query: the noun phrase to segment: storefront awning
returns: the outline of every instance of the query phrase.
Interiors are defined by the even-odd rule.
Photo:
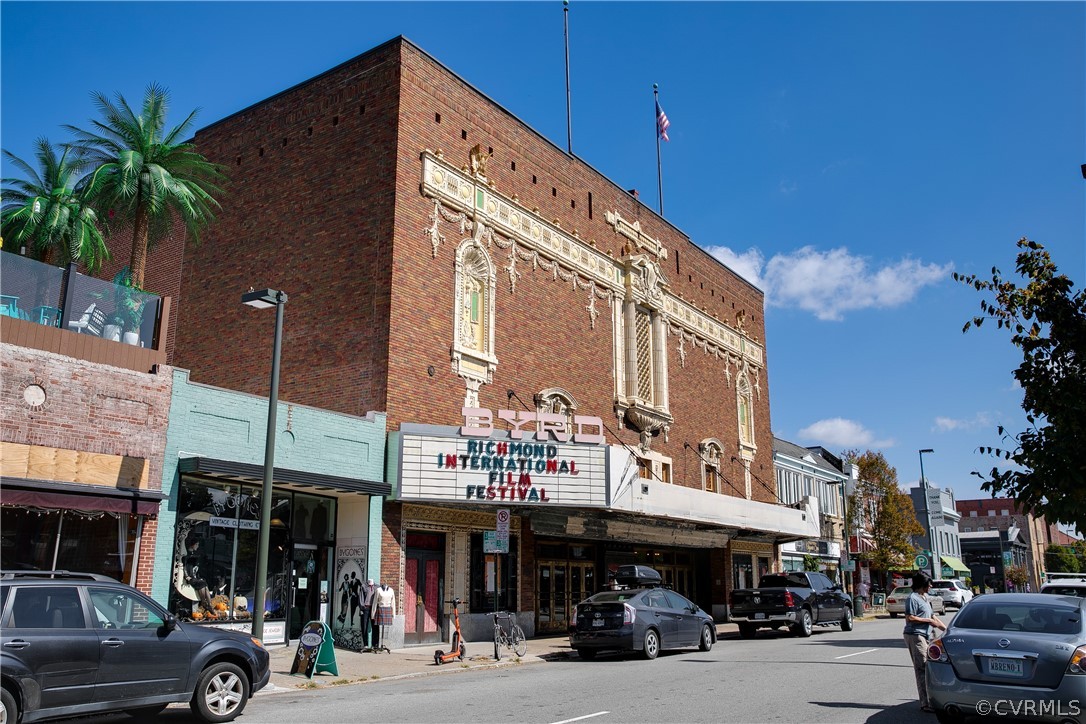
[[[276,467],[273,473],[273,482],[275,486],[316,492],[334,496],[348,495],[352,494],[386,496],[391,495],[391,485],[387,483],[340,477],[319,473],[299,471]],[[235,482],[241,482],[260,485],[263,481],[264,473],[264,466],[202,457],[181,458],[180,473],[197,475]]]
[[[969,567],[962,562],[959,558],[951,556],[940,556],[944,566],[951,568],[954,572],[970,573]]]
[[[161,491],[118,488],[95,485],[69,484],[47,481],[5,478],[3,489],[0,493],[0,504],[7,506],[19,506],[70,510],[84,512],[107,512],[146,515],[158,515],[160,501],[166,497]]]

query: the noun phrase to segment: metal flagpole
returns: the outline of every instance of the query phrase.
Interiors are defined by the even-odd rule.
[[[568,21],[569,15],[569,0],[563,0],[564,25],[565,43],[565,69],[567,112],[567,152],[572,155],[572,136],[571,113],[570,69],[569,54],[569,25]]]
[[[654,125],[655,129],[658,177],[659,213],[662,218],[663,215],[662,171],[660,145],[660,127],[659,114],[658,91],[658,84],[653,83],[654,101]]]

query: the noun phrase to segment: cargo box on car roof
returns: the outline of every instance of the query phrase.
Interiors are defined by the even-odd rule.
[[[659,572],[647,566],[630,564],[619,566],[615,575],[615,581],[621,585],[631,587],[652,587],[661,585],[661,576]]]

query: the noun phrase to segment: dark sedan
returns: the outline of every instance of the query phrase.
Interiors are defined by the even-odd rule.
[[[1086,702],[1086,634],[1083,627],[1086,599],[1042,594],[999,594],[978,597],[966,604],[942,637],[929,646],[927,671],[929,698],[940,722],[960,722],[966,716],[1020,717],[1040,721],[1064,723],[1082,721],[1082,707]]]
[[[583,659],[592,659],[601,650],[639,651],[645,659],[654,659],[661,650],[688,647],[697,647],[708,652],[716,641],[716,629],[712,617],[686,598],[670,590],[659,588],[635,588],[627,590],[607,591],[596,594],[577,605],[575,623],[570,635],[571,645]]]

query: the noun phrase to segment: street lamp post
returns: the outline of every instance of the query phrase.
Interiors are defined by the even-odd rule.
[[[275,439],[284,305],[287,301],[287,294],[273,289],[246,292],[242,297],[242,303],[262,310],[274,306],[276,311],[269,403],[264,462],[264,474],[261,492],[261,505],[258,553],[255,587],[252,636],[263,640],[264,610],[270,540]]]
[[[934,530],[929,489],[924,473],[923,466],[923,455],[926,453],[933,453],[934,449],[920,449],[919,454],[920,462],[921,482],[925,503],[925,509],[927,517],[929,538],[932,548],[932,559],[931,563],[932,573],[932,578],[936,579],[940,577],[937,573],[937,561],[939,557],[936,531]],[[940,508],[942,504],[940,499]],[[942,513],[940,509],[940,517]]]

